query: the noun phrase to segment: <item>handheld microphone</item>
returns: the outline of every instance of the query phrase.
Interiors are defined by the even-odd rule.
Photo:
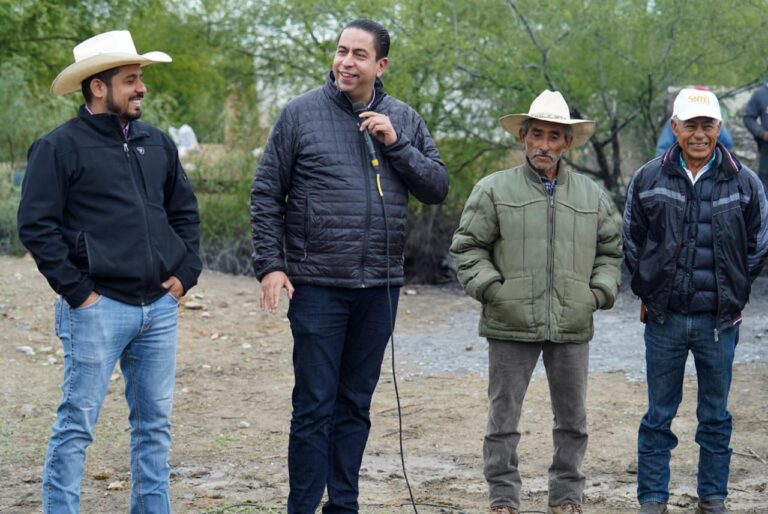
[[[372,167],[376,175],[376,181],[379,194],[383,199],[383,191],[381,185],[379,170],[379,162],[376,156],[375,150],[371,136],[368,130],[364,130],[363,135],[369,159]],[[361,102],[357,102],[353,104],[353,112],[358,115],[363,112],[367,111],[367,107],[365,103]]]

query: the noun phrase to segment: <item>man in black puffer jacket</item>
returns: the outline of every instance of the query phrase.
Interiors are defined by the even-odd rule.
[[[752,281],[756,278],[768,255],[768,207],[762,183],[753,171],[741,165],[723,145],[716,143],[722,120],[717,98],[711,92],[684,88],[675,100],[672,127],[678,141],[661,157],[648,162],[636,172],[629,186],[624,218],[624,250],[633,292],[641,298],[647,311],[645,335],[649,410],[640,423],[638,445],[638,497],[641,514],[666,514],[669,496],[670,456],[678,440],[670,428],[682,398],[685,364],[689,351],[693,354],[697,371],[698,391],[696,442],[700,445],[696,514],[725,514],[730,457],[731,416],[727,408],[734,356],[742,309],[748,300]]]
[[[369,408],[395,318],[399,289],[403,282],[403,256],[409,192],[424,203],[440,203],[447,194],[448,180],[445,166],[421,117],[408,105],[386,94],[379,79],[388,65],[389,34],[380,24],[367,20],[357,20],[347,25],[340,35],[327,84],[296,98],[285,107],[275,124],[253,184],[251,199],[255,273],[262,285],[260,305],[275,313],[282,288],[286,289],[290,302],[288,314],[294,339],[293,357],[295,381],[289,450],[290,491],[288,513],[314,513],[327,484],[329,498],[323,513],[358,512],[358,474],[370,426]],[[370,133],[378,160],[377,173],[368,155],[362,131]]]

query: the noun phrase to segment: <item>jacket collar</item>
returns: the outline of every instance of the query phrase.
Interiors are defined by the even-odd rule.
[[[558,172],[556,178],[558,186],[563,186],[567,184],[569,175],[570,173],[567,167],[563,162],[562,157],[558,164]],[[527,178],[537,184],[541,185],[540,175],[536,170],[531,167],[527,158],[525,158],[523,166]]]
[[[352,103],[345,93],[341,92],[337,87],[335,81],[332,70],[330,71],[326,78],[326,84],[323,86],[325,91],[332,100],[344,109],[352,113]],[[377,78],[374,84],[374,99],[370,110],[374,110],[381,102],[386,95],[382,81]]]
[[[78,117],[93,129],[105,135],[112,137],[118,137],[121,141],[125,140],[123,133],[123,129],[118,116],[110,113],[90,114],[83,103],[78,110]],[[142,123],[136,120],[131,122],[129,126],[128,136],[128,140],[139,138],[148,135],[142,126]]]
[[[741,170],[742,165],[735,155],[728,150],[724,145],[718,141],[715,150],[715,160],[712,166],[711,170],[717,174],[717,180],[726,180],[735,176]],[[679,164],[680,155],[682,150],[676,141],[663,155],[661,159],[662,170],[667,173],[673,175],[684,175],[684,171]]]

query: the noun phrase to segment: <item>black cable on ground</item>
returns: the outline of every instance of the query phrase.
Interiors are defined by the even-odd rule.
[[[408,491],[411,504],[415,514],[419,514],[407,473],[404,455],[402,413],[396,374],[394,327],[394,311],[392,303],[390,284],[390,263],[388,222],[386,209],[382,191],[380,189],[380,195],[385,231],[385,251],[386,259],[385,263],[386,271],[386,291],[389,310],[392,375],[396,399],[398,418],[398,423],[399,445],[401,464],[404,478]],[[378,184],[378,169],[374,167],[377,177]]]

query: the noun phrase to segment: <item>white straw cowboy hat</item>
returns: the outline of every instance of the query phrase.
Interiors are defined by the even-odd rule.
[[[129,31],[121,30],[102,33],[92,37],[75,46],[73,51],[75,62],[63,70],[54,80],[51,86],[51,92],[55,95],[66,94],[80,89],[83,80],[102,71],[116,67],[134,64],[138,64],[143,66],[156,63],[165,63],[173,61],[170,56],[162,52],[154,51],[143,54],[138,54]]]
[[[594,132],[594,121],[571,118],[568,106],[560,92],[545,90],[532,102],[528,113],[512,114],[501,117],[500,122],[503,128],[514,135],[518,135],[519,130],[525,121],[529,119],[534,119],[572,126],[573,135],[573,147],[577,146],[586,142]]]

